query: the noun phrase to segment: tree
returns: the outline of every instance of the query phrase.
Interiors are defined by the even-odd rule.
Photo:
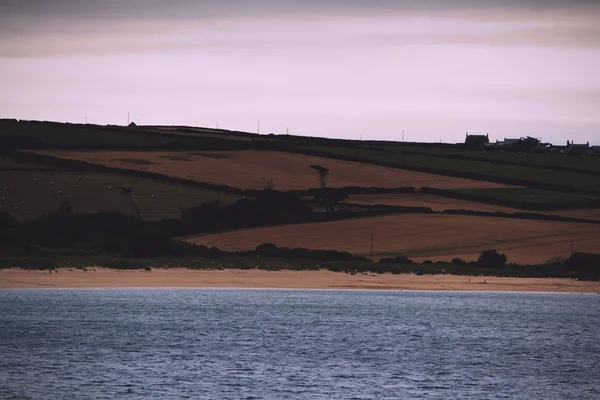
[[[513,143],[512,148],[512,150],[522,152],[529,152],[541,142],[537,139],[529,136],[524,138],[520,138],[517,142]]]
[[[317,165],[311,165],[311,168],[315,170],[319,175],[320,182],[320,186],[322,189],[326,187],[326,182],[328,175],[329,171],[327,168]]]
[[[499,253],[494,249],[490,249],[492,250],[487,250],[482,252],[478,260],[478,264],[485,266],[496,267],[502,267],[506,265],[507,261],[507,255]]]

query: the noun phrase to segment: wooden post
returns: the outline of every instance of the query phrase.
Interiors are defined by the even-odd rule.
[[[571,241],[571,256],[573,256],[574,250],[574,243],[572,239]]]

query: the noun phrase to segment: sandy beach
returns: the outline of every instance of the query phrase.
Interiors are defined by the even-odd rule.
[[[61,269],[58,274],[39,271],[29,271],[18,269],[0,270],[0,289],[23,288],[165,288],[170,287],[193,288],[259,288],[338,289],[405,290],[493,291],[600,293],[600,282],[584,282],[567,279],[545,278],[523,278],[475,277],[448,275],[400,275],[367,273],[354,275],[324,271],[275,271],[253,270],[221,270],[217,271],[182,269],[155,269],[151,271],[137,270],[116,270],[101,268],[88,268],[87,271],[72,269]]]

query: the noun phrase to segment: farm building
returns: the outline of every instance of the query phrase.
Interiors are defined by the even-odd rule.
[[[489,137],[486,133],[486,135],[469,135],[467,132],[465,141],[465,145],[470,148],[482,148],[489,144]]]
[[[504,149],[510,149],[514,144],[518,143],[520,139],[508,138],[504,138],[504,140],[502,141],[498,141],[496,142],[498,146]]]
[[[585,144],[575,144],[571,142],[568,148],[565,152],[566,153],[570,155],[584,155],[589,150],[590,146],[589,147],[589,142]]]

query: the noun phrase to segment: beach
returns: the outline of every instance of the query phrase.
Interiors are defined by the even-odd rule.
[[[600,293],[600,282],[586,282],[560,278],[517,278],[445,275],[424,275],[359,273],[355,275],[322,270],[318,271],[298,271],[232,270],[196,270],[181,268],[142,270],[120,270],[91,267],[87,271],[76,269],[59,269],[60,273],[44,271],[30,271],[19,269],[0,270],[0,289],[35,288],[240,288],[329,289],[398,290],[491,291]]]

